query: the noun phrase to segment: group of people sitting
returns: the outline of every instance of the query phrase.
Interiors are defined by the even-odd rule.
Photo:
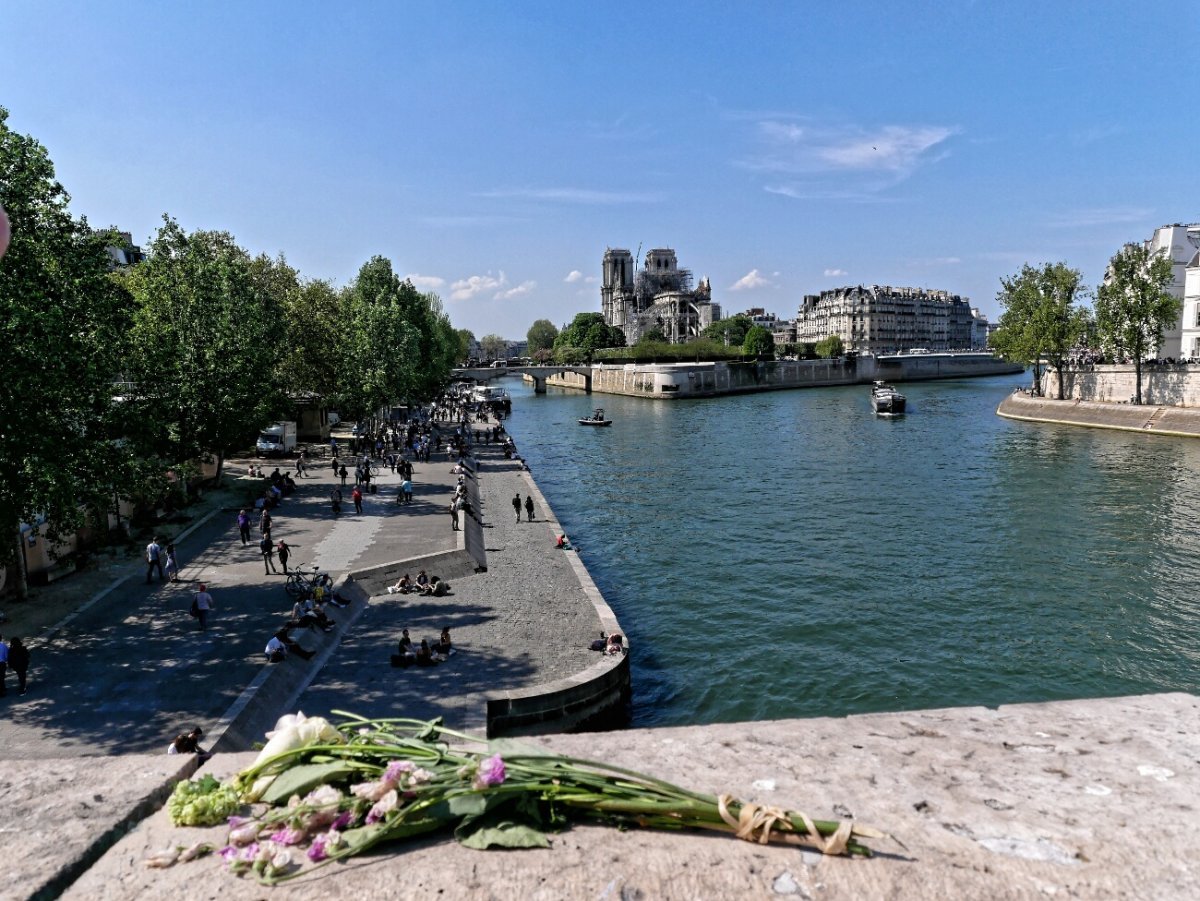
[[[290,620],[273,634],[264,650],[270,663],[278,663],[293,654],[307,660],[314,656],[315,652],[305,648],[290,635],[294,630],[319,628],[326,633],[332,631],[336,624],[326,609],[331,606],[342,608],[349,606],[349,601],[333,590],[331,578],[326,574],[321,574],[314,581],[311,589],[293,605]]]
[[[269,483],[265,489],[262,496],[256,500],[255,506],[260,509],[272,509],[279,504],[282,497],[292,494],[296,489],[296,484],[289,473],[282,473],[276,467],[269,476],[265,476]],[[262,467],[251,465],[250,475],[262,476]]]
[[[606,636],[604,632],[600,632],[600,638],[591,642],[590,646],[590,650],[599,651],[607,655],[619,655],[626,652],[623,636],[619,633],[615,633]]]
[[[409,574],[405,573],[395,584],[387,587],[387,594],[406,594],[413,593],[421,595],[443,597],[449,592],[450,585],[436,576],[428,576],[425,570],[421,568],[415,580],[411,579]]]
[[[449,628],[444,627],[438,640],[432,644],[428,640],[422,639],[419,646],[414,646],[407,628],[403,629],[398,644],[398,652],[392,656],[392,667],[421,666],[432,666],[447,660],[453,650]]]

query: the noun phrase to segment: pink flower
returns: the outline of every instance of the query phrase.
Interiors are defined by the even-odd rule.
[[[403,760],[391,762],[387,767],[383,777],[383,781],[394,786],[399,782],[403,774],[414,771],[414,764],[409,761]]]
[[[227,863],[231,862],[237,859],[240,852],[240,849],[232,845],[227,845],[218,852],[220,857]]]
[[[270,840],[281,845],[295,845],[300,843],[306,838],[306,833],[302,830],[284,826],[270,836]]]
[[[383,796],[371,809],[366,818],[366,824],[370,825],[382,820],[387,813],[393,810],[397,807],[399,798],[396,790],[392,789]]]
[[[496,754],[491,757],[482,759],[479,764],[478,771],[473,784],[476,789],[498,786],[504,782],[506,775],[505,765],[500,755]]]
[[[359,798],[373,802],[379,801],[392,787],[385,781],[381,781],[362,783],[350,787],[351,794]]]
[[[248,820],[231,829],[228,838],[228,843],[237,846],[245,846],[253,844],[257,838],[261,828],[260,824],[254,820]]]
[[[340,831],[349,828],[354,822],[356,818],[356,813],[352,810],[347,810],[338,816],[331,825],[331,831]]]
[[[319,862],[325,860],[328,855],[326,846],[328,839],[326,834],[318,834],[313,840],[307,852],[308,859],[314,862]]]

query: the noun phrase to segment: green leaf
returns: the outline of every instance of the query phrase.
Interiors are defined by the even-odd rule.
[[[355,768],[344,761],[330,763],[308,764],[291,767],[278,775],[264,792],[260,800],[268,804],[276,805],[285,804],[292,795],[305,795],[319,785],[333,781],[338,777],[356,772]]]
[[[484,813],[489,807],[488,797],[481,793],[469,793],[449,797],[445,802],[445,806],[449,814],[458,817],[478,816]]]
[[[484,850],[490,847],[513,848],[549,847],[549,842],[544,833],[529,825],[505,820],[490,826],[482,826],[464,835],[456,830],[456,837],[463,846],[479,850]]]

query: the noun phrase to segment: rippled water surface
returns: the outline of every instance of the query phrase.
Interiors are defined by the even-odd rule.
[[[1200,690],[1200,525],[1200,441],[1008,422],[993,411],[1018,376],[905,385],[910,414],[894,421],[872,416],[866,387],[799,390],[705,400],[660,402],[553,390],[541,397],[513,378],[503,382],[515,399],[510,428],[542,489],[634,644],[634,722],[639,725],[702,723],[1179,690]],[[575,423],[600,403],[616,421],[610,429],[589,429]]]

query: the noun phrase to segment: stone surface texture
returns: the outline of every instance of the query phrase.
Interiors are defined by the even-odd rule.
[[[521,743],[636,768],[691,788],[800,809],[819,819],[847,816],[892,833],[901,842],[875,841],[879,855],[869,861],[831,858],[789,847],[751,844],[724,836],[657,833],[577,826],[553,838],[551,850],[475,852],[439,838],[393,846],[367,859],[326,867],[300,880],[269,890],[226,873],[218,860],[208,859],[163,870],[148,870],[142,861],[156,850],[205,837],[222,842],[224,830],[175,830],[161,811],[134,829],[67,891],[67,898],[280,899],[322,896],[363,898],[664,899],[789,897],[815,899],[914,898],[1131,898],[1190,899],[1200,896],[1200,813],[1200,700],[1188,694],[864,715],[848,717],[523,738]],[[153,762],[147,758],[118,759],[97,768],[94,761],[65,761],[53,765],[86,773],[96,793],[108,797],[112,781]],[[209,764],[219,774],[244,766],[252,755],[228,755]],[[4,880],[4,897],[25,897],[13,879]],[[39,850],[46,868],[59,842],[51,835],[51,846]],[[6,778],[28,778],[10,763]]]

